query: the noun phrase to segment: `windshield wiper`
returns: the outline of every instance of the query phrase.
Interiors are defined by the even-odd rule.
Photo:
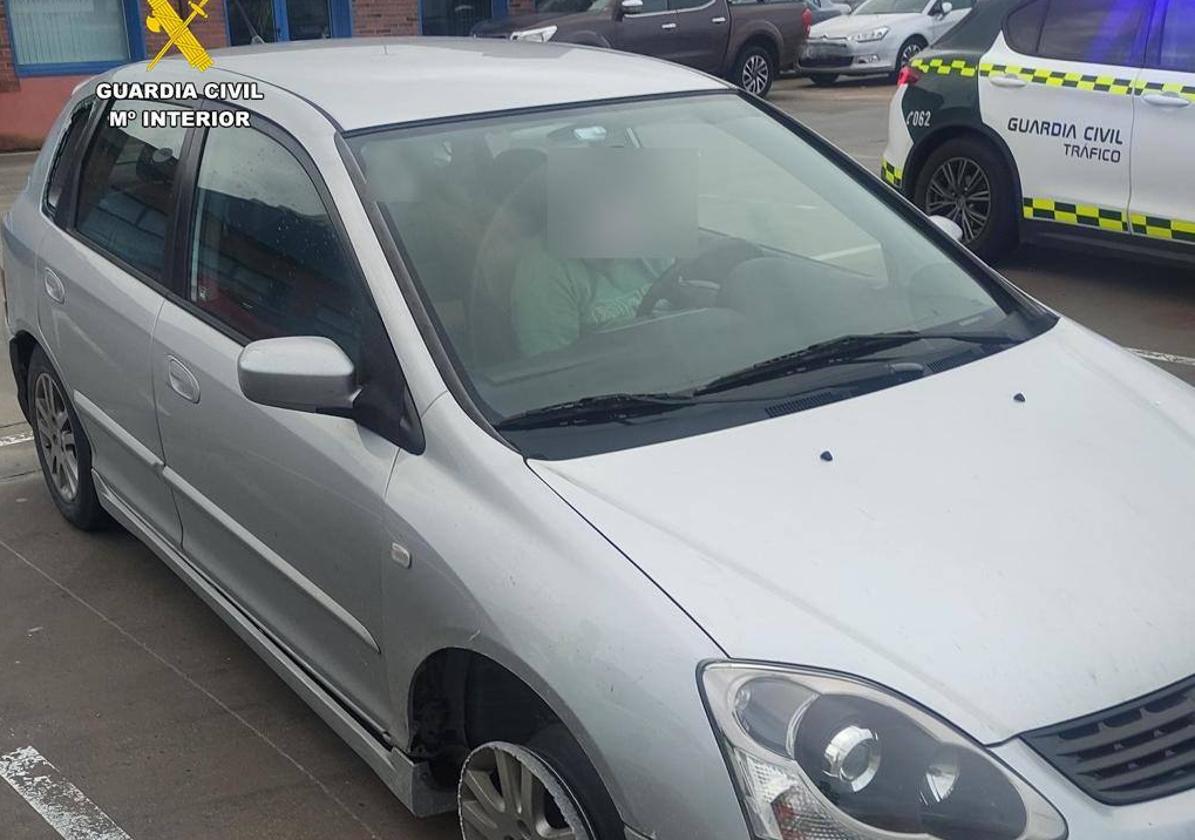
[[[621,393],[587,397],[533,409],[512,415],[496,423],[495,429],[501,431],[536,429],[563,426],[587,425],[622,421],[630,418],[662,413],[697,404],[698,401],[687,395]]]
[[[692,396],[697,397],[747,386],[803,372],[826,368],[838,364],[847,364],[865,361],[879,361],[867,358],[878,352],[922,340],[949,340],[986,346],[1006,346],[1018,343],[1017,339],[1003,333],[927,332],[909,330],[869,334],[846,335],[763,361],[716,379],[692,392]]]

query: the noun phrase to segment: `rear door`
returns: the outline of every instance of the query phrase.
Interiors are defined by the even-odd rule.
[[[185,197],[182,211],[192,233],[176,254],[179,282],[158,319],[152,352],[154,384],[168,480],[183,522],[183,550],[208,578],[376,732],[389,731],[391,711],[381,648],[383,617],[378,583],[382,558],[389,556],[390,543],[382,523],[382,497],[399,450],[392,442],[345,417],[302,413],[252,404],[239,390],[237,362],[244,345],[256,339],[299,335],[324,336],[338,342],[364,376],[397,366],[348,241],[317,170],[295,140],[256,116],[253,128],[210,128],[202,138],[196,188]]]
[[[167,251],[172,228],[180,158],[188,135],[185,128],[146,128],[142,117],[149,111],[185,110],[179,105],[128,102],[121,109],[134,115],[125,128],[110,124],[105,110],[80,164],[77,192],[55,183],[45,199],[54,203],[57,229],[46,235],[38,268],[40,293],[39,322],[53,358],[92,445],[94,470],[101,478],[99,492],[148,525],[163,539],[177,545],[181,529],[171,495],[161,476],[162,450],[154,409],[150,359],[151,334],[162,306]]]
[[[1020,176],[1026,219],[1087,227],[1127,234],[1133,153],[1131,147],[1135,106],[1134,87],[1142,64],[1153,0],[1033,0],[1013,11],[991,50],[980,60],[979,85],[982,120],[1001,135],[1013,153]]]
[[[669,8],[675,12],[676,29],[672,33],[673,49],[671,59],[706,72],[717,73],[722,67],[730,31],[729,13],[726,0],[669,0]]]
[[[1195,167],[1192,163],[1190,149],[1195,133],[1195,0],[1162,0],[1146,67],[1139,81],[1136,117],[1133,135],[1131,219],[1134,233],[1154,239],[1185,243],[1195,247]]]

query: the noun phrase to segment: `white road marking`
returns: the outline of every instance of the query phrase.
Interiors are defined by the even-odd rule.
[[[0,448],[30,442],[34,439],[32,431],[30,431],[0,437]]]
[[[129,836],[75,786],[63,777],[56,768],[30,745],[0,756],[0,775],[64,840],[130,840]]]
[[[1129,348],[1128,349],[1140,357],[1148,360],[1195,367],[1195,358],[1154,351]]]

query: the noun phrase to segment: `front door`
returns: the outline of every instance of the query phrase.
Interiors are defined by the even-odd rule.
[[[368,325],[376,315],[359,270],[330,209],[332,205],[302,152],[284,134],[263,128],[226,128],[207,131],[191,210],[192,242],[181,246],[179,301],[166,301],[153,334],[154,387],[166,464],[165,475],[179,507],[185,555],[252,619],[378,732],[389,731],[391,713],[381,644],[384,617],[378,583],[382,560],[391,552],[381,514],[383,496],[398,447],[347,418],[295,412],[250,403],[238,385],[237,361],[246,342],[288,335],[320,335],[336,341],[363,371],[383,359]]]
[[[1131,174],[1131,142],[1135,107],[1133,91],[1143,57],[1152,0],[1036,0],[1013,11],[991,50],[980,59],[979,88],[983,121],[997,130],[1011,150],[1020,174],[1025,218],[1034,221],[1086,226],[1127,235]]]
[[[336,32],[333,5],[348,0],[228,0],[227,12],[229,20],[230,43],[235,46],[247,44],[319,39],[347,33]]]
[[[1131,220],[1134,233],[1156,239],[1185,243],[1195,249],[1195,212],[1192,208],[1192,198],[1195,194],[1195,173],[1190,154],[1191,138],[1195,136],[1195,0],[1170,0],[1162,6],[1162,19],[1139,83],[1133,141]]]

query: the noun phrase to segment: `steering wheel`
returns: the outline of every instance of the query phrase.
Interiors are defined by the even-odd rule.
[[[661,301],[666,300],[683,303],[687,296],[690,300],[704,290],[698,285],[687,285],[687,281],[718,285],[742,263],[768,255],[759,246],[741,239],[727,237],[720,239],[693,257],[679,258],[655,280],[648,289],[638,307],[636,315],[639,319],[650,317]]]

